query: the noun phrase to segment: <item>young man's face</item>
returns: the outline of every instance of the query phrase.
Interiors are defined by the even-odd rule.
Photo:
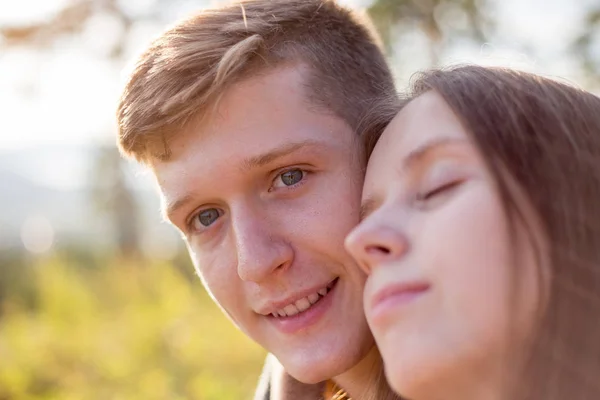
[[[310,104],[304,93],[304,70],[297,66],[277,69],[234,85],[221,99],[216,114],[203,124],[192,127],[170,143],[173,156],[169,162],[157,162],[153,167],[163,194],[167,216],[185,235],[195,267],[209,292],[240,329],[276,356],[290,374],[305,382],[317,382],[345,372],[364,357],[373,344],[362,310],[362,294],[365,277],[342,246],[346,235],[358,222],[363,175],[362,151],[356,136],[343,120]]]

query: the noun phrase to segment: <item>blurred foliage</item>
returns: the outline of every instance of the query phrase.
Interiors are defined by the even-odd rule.
[[[571,46],[571,51],[574,57],[579,59],[589,81],[587,86],[600,87],[600,5],[596,5],[595,7],[590,9],[585,17],[584,26],[581,33]]]
[[[423,49],[430,53],[432,66],[438,64],[441,47],[449,45],[451,40],[466,38],[484,42],[495,24],[488,11],[490,1],[477,0],[375,0],[368,9],[369,15],[378,29],[389,51],[392,51],[392,44],[397,40],[398,36],[416,30],[421,30],[430,41],[429,49]]]
[[[64,7],[47,19],[24,25],[10,25],[0,26],[0,36],[4,37],[6,46],[36,46],[41,48],[51,46],[60,36],[67,35],[76,35],[82,32],[87,22],[94,16],[102,13],[111,15],[117,17],[125,28],[130,28],[133,22],[132,18],[122,11],[117,0],[75,0],[66,3]],[[114,49],[113,57],[116,57],[123,49],[119,46]]]
[[[117,245],[117,254],[128,257],[140,257],[140,215],[137,202],[133,193],[128,186],[126,176],[127,166],[116,147],[99,146],[96,151],[90,174],[89,184],[90,188],[88,196],[98,214],[110,219],[112,223],[115,241]]]
[[[6,293],[0,305],[0,396],[1,400],[74,399],[173,399],[246,399],[254,390],[265,352],[239,332],[212,302],[197,279],[191,280],[169,264],[138,265],[116,260],[103,268],[82,268],[74,262],[53,258],[31,264],[19,285]],[[30,295],[24,298],[24,288]]]

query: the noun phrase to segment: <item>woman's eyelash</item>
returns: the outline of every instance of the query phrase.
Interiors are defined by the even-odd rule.
[[[455,187],[463,181],[458,180],[454,180],[444,184],[437,186],[433,189],[426,191],[417,194],[417,200],[421,201],[425,201],[430,199],[435,196]]]

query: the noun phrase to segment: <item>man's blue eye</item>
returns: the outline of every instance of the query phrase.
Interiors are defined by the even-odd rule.
[[[199,223],[205,227],[207,227],[214,223],[220,215],[220,214],[218,210],[214,208],[210,208],[203,211],[198,214],[196,218]]]
[[[283,173],[280,176],[282,181],[284,185],[289,186],[295,185],[296,184],[302,180],[304,176],[304,172],[302,170],[298,169],[294,169]]]

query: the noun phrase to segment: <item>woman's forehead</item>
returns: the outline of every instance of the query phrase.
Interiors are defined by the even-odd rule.
[[[416,148],[430,141],[444,138],[453,139],[463,139],[467,137],[458,118],[444,100],[437,92],[429,91],[411,101],[397,114],[384,131],[371,156],[370,165],[378,164],[379,160],[386,164],[393,160],[397,161],[406,156]]]

